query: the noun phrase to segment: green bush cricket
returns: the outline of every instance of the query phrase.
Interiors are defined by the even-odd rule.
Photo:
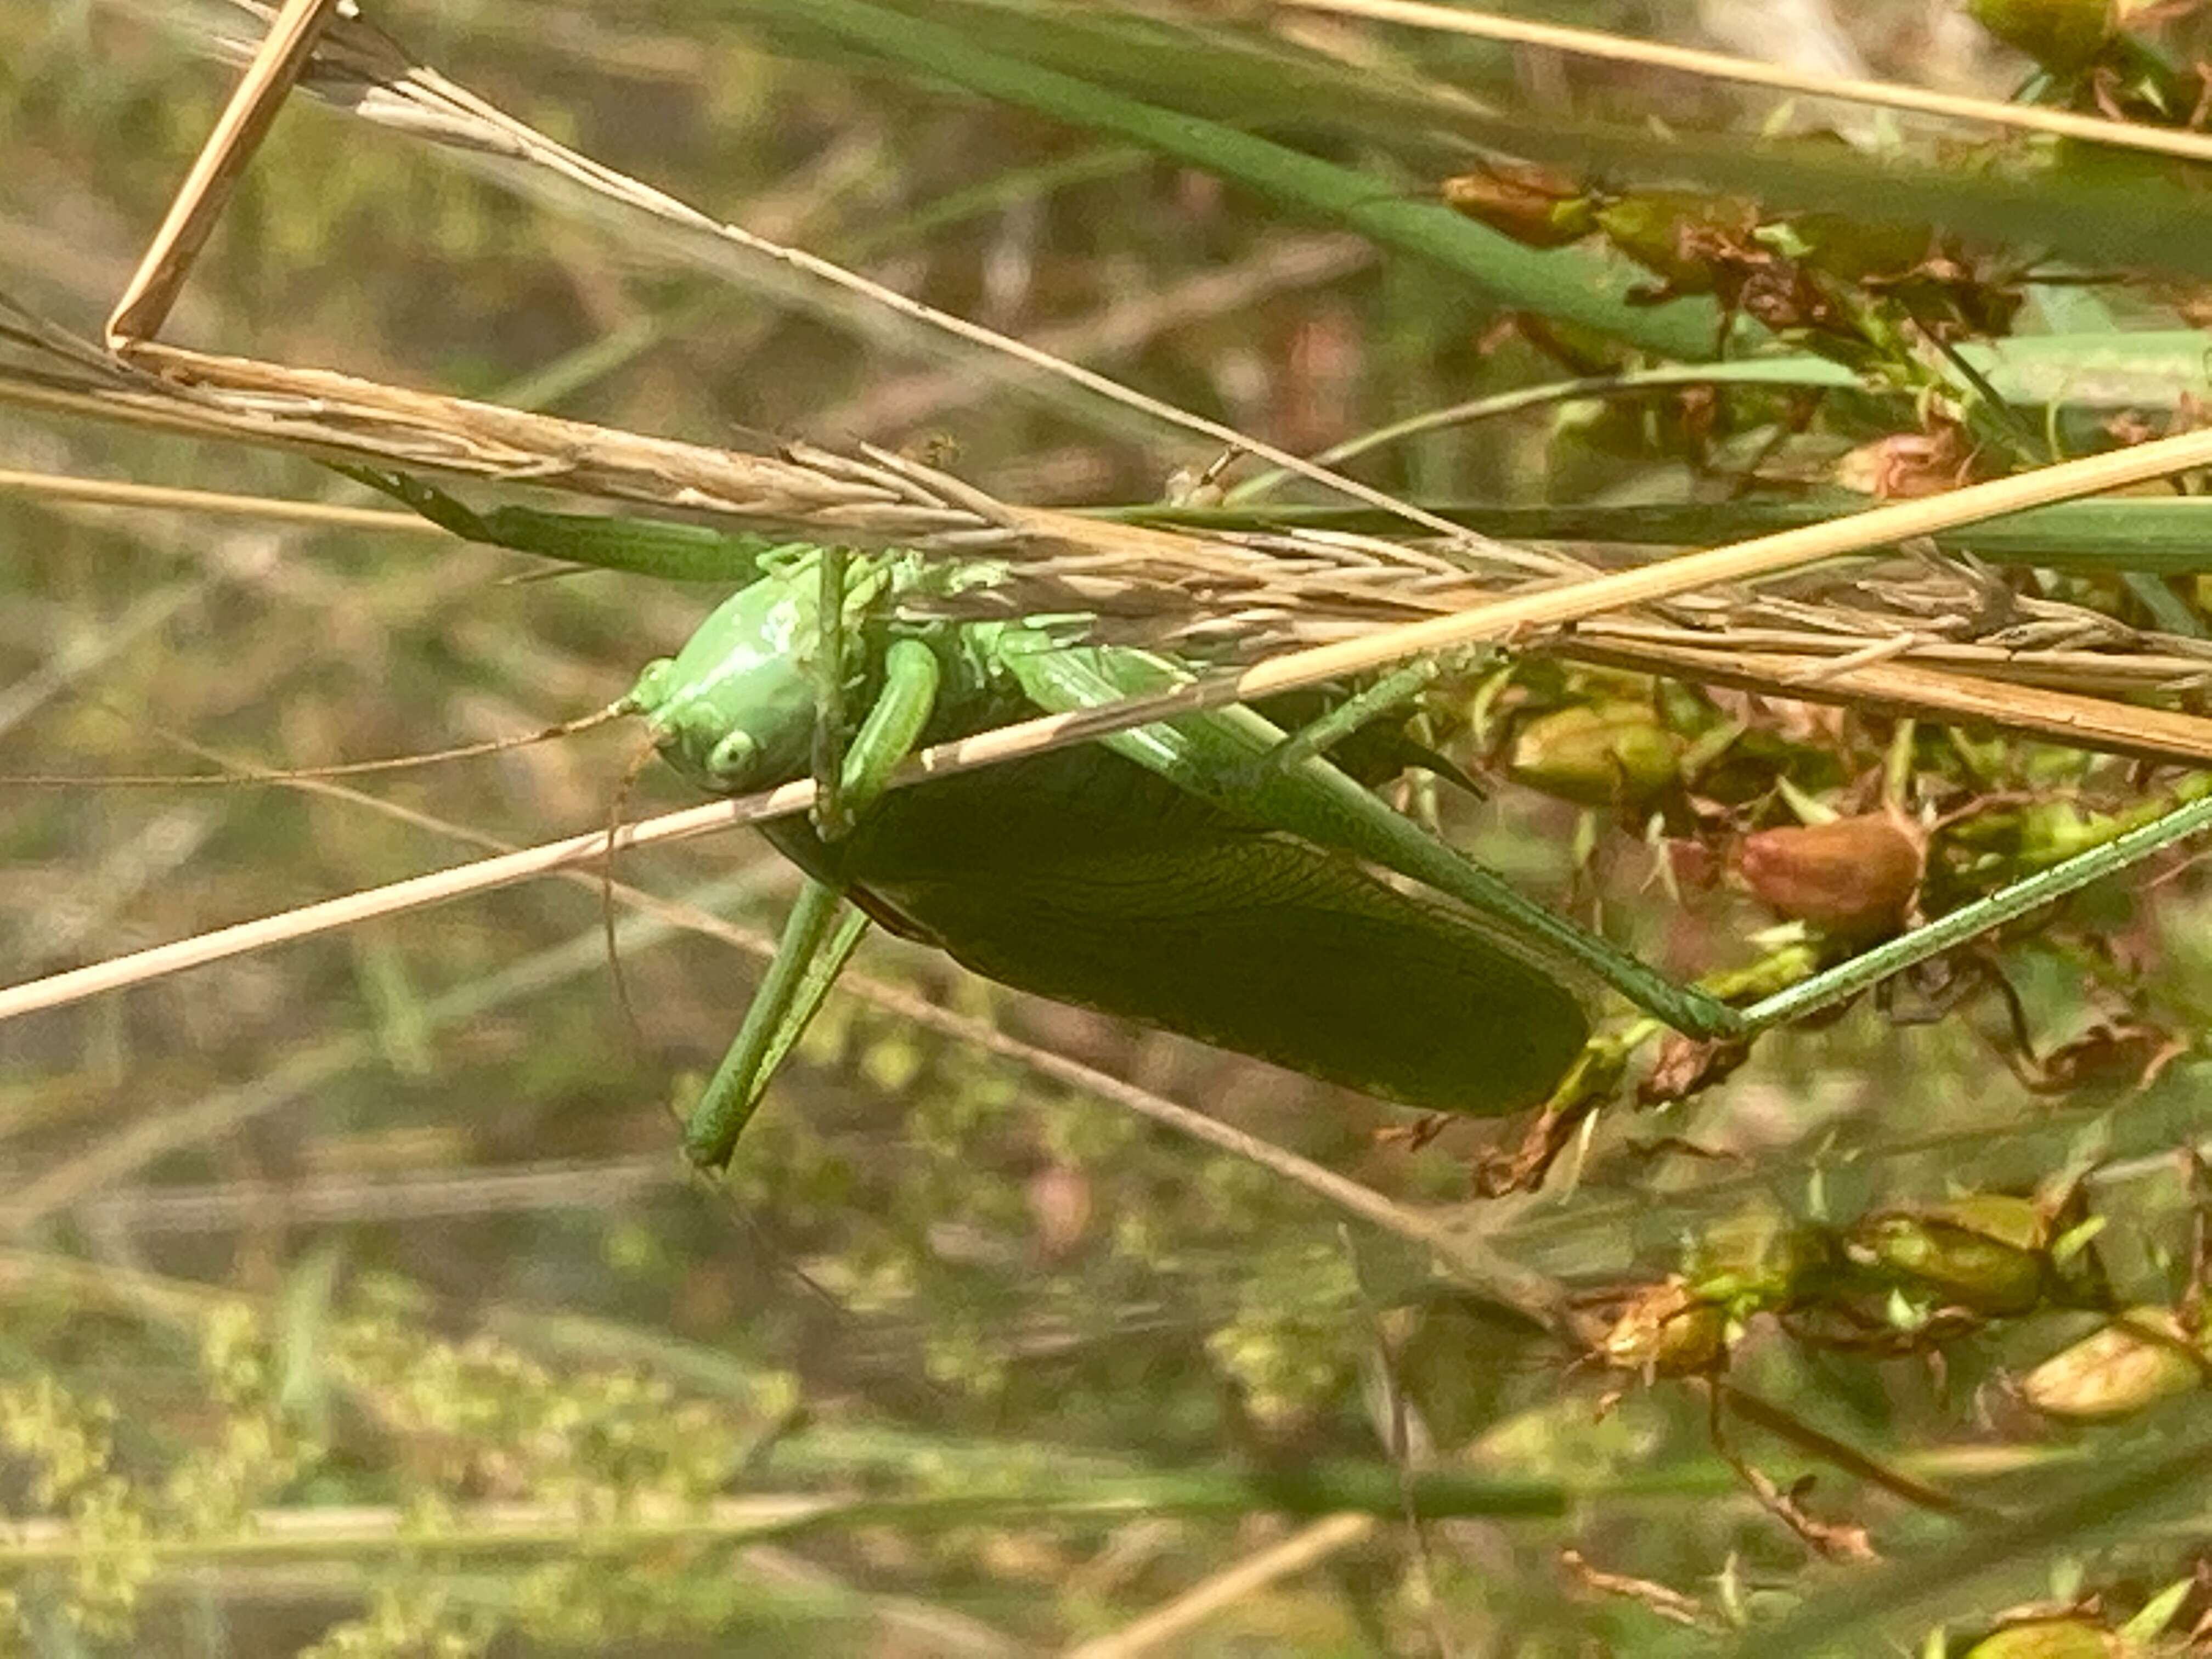
[[[763,832],[809,877],[769,974],[688,1124],[686,1149],[702,1165],[724,1164],[770,1078],[872,921],[936,945],[984,976],[1053,999],[1131,1018],[1424,1109],[1498,1115],[1539,1103],[1566,1076],[1590,1033],[1585,988],[1600,983],[1694,1038],[1744,1038],[1826,1006],[2212,825],[2212,798],[2199,799],[1740,1009],[1686,985],[1540,906],[1396,811],[1302,735],[1240,705],[1131,729],[1073,749],[886,793],[888,775],[914,749],[1035,713],[1092,708],[1188,683],[1192,668],[1166,653],[1091,641],[1085,617],[1001,615],[1005,565],[900,553],[839,555],[662,523],[646,526],[507,508],[483,517],[412,480],[373,480],[470,538],[617,568],[745,580],[675,655],[648,665],[626,700],[672,765],[706,790],[734,794],[815,773],[827,783],[812,817],[765,824]],[[845,708],[866,710],[845,741]]]

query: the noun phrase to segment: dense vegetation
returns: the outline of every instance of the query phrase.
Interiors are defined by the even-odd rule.
[[[634,853],[617,943],[635,1024],[611,991],[593,873],[391,917],[9,1023],[0,1038],[0,1415],[10,1638],[39,1653],[702,1651],[2082,1654],[2188,1651],[2212,1616],[2203,1532],[2206,1183],[2197,1126],[2212,999],[2203,879],[2183,847],[1748,1048],[1682,1041],[1622,1006],[1537,1117],[1430,1119],[1228,1054],[1003,991],[896,939],[871,941],[720,1179],[686,1170],[673,1125],[731,1036],[795,875],[750,835]],[[1706,547],[2191,428],[2209,403],[2203,162],[1291,8],[859,0],[392,4],[373,18],[447,77],[620,173],[1182,407],[1534,551],[1518,581]],[[1544,900],[1726,991],[1779,984],[2202,796],[2212,547],[2186,480],[2014,518],[1458,663],[1422,695],[1396,799]],[[234,198],[169,338],[736,449],[877,444],[1012,503],[1097,506],[1188,534],[1430,535],[1303,482],[1269,488],[1213,441],[513,154],[416,141],[359,85],[311,77]],[[0,359],[1,770],[96,775],[317,765],[526,732],[604,705],[686,635],[721,590],[530,559],[394,514],[345,526],[64,498],[33,473],[390,507],[308,458],[23,406],[38,353]],[[483,762],[343,785],[7,788],[0,918],[15,981],[559,834],[692,798],[614,724]],[[0,13],[0,294],[90,337],[228,92],[229,0],[71,0]],[[1758,44],[1863,54],[1865,72],[2191,133],[2212,96],[2192,9],[1986,0],[1971,9],[1808,6]],[[1559,21],[1705,42],[1692,8],[1574,4]],[[1182,1102],[1294,1157],[1275,1164],[1165,1127],[1154,1102]],[[1227,659],[1345,630],[1343,617],[1293,608],[1272,637],[1211,638]],[[2098,747],[2061,740],[2094,699]]]

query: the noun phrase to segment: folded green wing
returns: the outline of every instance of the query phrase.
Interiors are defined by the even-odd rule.
[[[1163,1028],[1410,1106],[1466,1113],[1503,1114],[1544,1099],[1580,1049],[1589,1030],[1582,1006],[1551,969],[1527,958],[1468,911],[1389,886],[1346,855],[1237,823],[1142,769],[1094,748],[935,782],[889,795],[849,842],[824,848],[801,823],[776,825],[774,838],[799,863],[839,884],[896,930],[933,942],[975,972],[1022,990]]]

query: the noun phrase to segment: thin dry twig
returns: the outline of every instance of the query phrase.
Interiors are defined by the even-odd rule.
[[[265,40],[222,114],[108,320],[106,337],[112,349],[158,332],[188,276],[191,267],[211,233],[247,160],[261,143],[322,32],[337,9],[339,0],[284,0]]]
[[[1211,1576],[1117,1632],[1065,1650],[1062,1659],[1134,1659],[1180,1639],[1224,1610],[1285,1577],[1304,1571],[1372,1535],[1380,1523],[1373,1515],[1346,1513],[1326,1517]]]
[[[334,84],[337,101],[365,118],[387,120],[412,134],[519,161],[668,224],[732,245],[907,319],[1228,447],[1249,452],[1318,484],[1473,550],[1485,539],[1362,482],[1135,390],[1113,379],[884,287],[820,257],[720,220],[652,185],[573,150],[418,62],[397,40],[353,15],[322,16],[337,0],[283,0],[226,113],[180,192],[171,218],[210,224],[221,203],[204,209],[194,191],[220,195],[246,163],[282,99],[295,84],[313,92]],[[172,298],[196,246],[173,247],[158,240],[148,259]],[[135,352],[159,323],[129,332],[121,309],[109,326],[109,343],[120,352]],[[272,9],[257,0],[231,0],[241,11],[268,17]]]
[[[482,891],[597,860],[609,851],[610,836],[596,830],[493,859],[484,860],[204,933],[0,991],[0,1020],[49,1009],[278,944]],[[804,799],[793,805],[782,799],[799,787],[683,811],[623,827],[611,843],[617,853],[757,819],[769,801],[774,811],[804,811]],[[811,787],[800,791],[811,801]]]
[[[1147,342],[1212,319],[1244,314],[1280,294],[1324,286],[1372,265],[1376,254],[1373,246],[1358,236],[1334,232],[1273,237],[1231,265],[1205,268],[1158,291],[1118,301],[1101,313],[1038,332],[1035,344],[1065,360],[1125,361]],[[944,368],[884,380],[809,418],[811,428],[819,432],[872,434],[909,432],[943,417],[946,410],[979,402],[987,388],[965,368]]]
[[[1691,1628],[1716,1628],[1720,1623],[1693,1598],[1654,1580],[1606,1571],[1591,1565],[1579,1552],[1569,1547],[1559,1552],[1560,1562],[1583,1586],[1598,1594],[1624,1598],[1641,1604],[1658,1618]]]

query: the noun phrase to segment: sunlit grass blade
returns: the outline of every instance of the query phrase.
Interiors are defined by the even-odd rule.
[[[2092,574],[2136,571],[2176,577],[2212,572],[2212,499],[2185,498],[2085,501],[2057,504],[1935,534],[1938,549],[1987,561]],[[1866,508],[1867,498],[1835,492],[1820,497],[1698,503],[1571,504],[1525,507],[1431,501],[1425,504],[1437,514],[1487,535],[1513,541],[1563,541],[1668,547],[1711,546],[1824,523]],[[1382,528],[1374,514],[1362,510],[1291,505],[1250,507],[1129,509],[1131,518],[1206,531],[1308,529],[1372,534]]]

